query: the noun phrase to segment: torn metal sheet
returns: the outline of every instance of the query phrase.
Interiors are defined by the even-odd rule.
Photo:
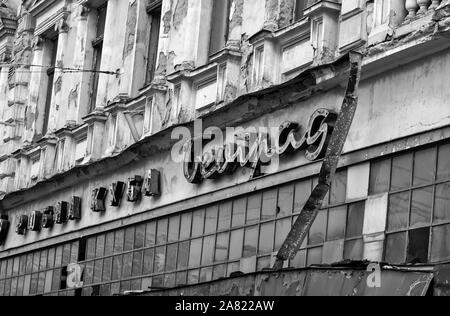
[[[128,292],[127,295],[164,296],[202,296],[225,297],[267,297],[290,296],[424,296],[428,294],[434,277],[434,269],[422,270],[407,269],[400,267],[380,267],[377,282],[373,282],[373,272],[367,269],[367,265],[352,267],[318,267],[295,270],[286,270],[279,272],[270,271],[251,274],[173,289],[145,292]]]
[[[278,270],[282,269],[286,260],[293,259],[296,255],[314,222],[326,196],[330,189],[332,181],[336,172],[337,166],[357,109],[358,98],[357,93],[361,76],[362,60],[362,54],[352,52],[349,54],[350,60],[350,75],[344,101],[330,140],[328,144],[324,161],[319,176],[319,183],[315,188],[287,237],[279,252],[273,269]]]

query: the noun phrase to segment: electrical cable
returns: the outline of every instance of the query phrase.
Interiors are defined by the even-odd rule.
[[[83,72],[97,73],[111,75],[118,75],[120,70],[114,71],[116,72],[111,71],[107,71],[91,69],[72,68],[68,67],[54,66],[36,65],[34,64],[12,63],[0,63],[0,67],[29,67],[44,68],[47,70],[38,71],[40,70],[19,70],[15,70],[16,73],[44,73],[51,69],[57,70],[61,70],[61,72],[66,73],[85,73]],[[0,72],[5,73],[10,71],[0,71]]]

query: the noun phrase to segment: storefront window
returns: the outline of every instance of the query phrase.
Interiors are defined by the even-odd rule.
[[[371,163],[370,194],[389,193],[389,202],[387,224],[387,235],[385,249],[385,261],[393,264],[410,263],[437,263],[446,261],[450,259],[450,250],[448,246],[450,235],[448,228],[450,224],[450,210],[448,206],[450,201],[450,172],[450,162],[449,158],[450,150],[450,145],[446,144],[424,149]],[[386,184],[390,182],[390,187]]]
[[[272,267],[274,255],[281,247],[293,224],[308,198],[317,179],[309,178],[288,184],[192,210],[157,219],[147,223],[141,223],[32,253],[0,261],[0,291],[9,295],[29,294],[62,295],[109,295],[131,290],[159,289],[214,280],[228,276],[243,269],[242,259],[248,259],[244,266],[256,272]],[[342,169],[337,174],[329,195],[297,257],[289,263],[291,267],[302,267],[313,264],[321,264],[327,242],[341,241],[344,245],[343,258],[362,260],[362,231],[365,201],[346,204],[347,171]],[[78,262],[82,266],[84,287],[82,291],[66,290],[67,264]],[[417,208],[418,219],[420,223],[420,208]],[[419,194],[417,199],[425,199]]]

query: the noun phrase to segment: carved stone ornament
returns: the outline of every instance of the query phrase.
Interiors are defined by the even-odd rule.
[[[41,36],[36,36],[33,38],[32,45],[32,49],[35,50],[42,50],[45,41],[44,38]]]
[[[69,27],[67,23],[65,18],[61,18],[55,25],[55,30],[59,33],[67,33],[69,31]]]

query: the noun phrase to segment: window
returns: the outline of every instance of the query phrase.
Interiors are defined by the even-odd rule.
[[[211,23],[210,43],[209,48],[209,56],[213,55],[221,50],[225,47],[228,37],[228,25],[230,4],[230,0],[213,0],[212,16]]]
[[[42,131],[42,135],[46,134],[48,130],[50,110],[53,94],[54,79],[56,63],[57,54],[58,46],[58,38],[57,34],[52,34],[51,37],[47,38],[45,43],[47,54],[49,58],[49,63],[50,67],[47,71],[47,83],[45,103],[44,116],[43,126]]]
[[[450,259],[450,249],[448,240],[450,240],[450,210],[448,206],[450,198],[450,176],[448,172],[450,144],[445,144],[418,150],[411,153],[407,153],[387,159],[376,161],[371,164],[370,189],[370,194],[389,193],[389,198],[387,224],[387,233],[385,249],[385,261],[393,264],[410,263],[439,263]]]
[[[107,2],[97,9],[98,14],[97,23],[96,38],[93,40],[92,45],[94,50],[93,57],[93,69],[97,72],[94,72],[93,76],[91,93],[90,100],[89,112],[91,112],[95,109],[96,105],[100,73],[97,71],[101,71],[101,65],[103,48],[104,34],[107,11]]]
[[[295,0],[294,18],[294,22],[298,21],[303,18],[304,14],[304,9],[306,8],[307,0]]]
[[[227,277],[240,270],[241,259],[255,258],[256,265],[254,269],[262,270],[270,267],[273,254],[280,248],[317,180],[309,178],[256,192],[250,194],[160,218],[92,236],[73,242],[17,257],[0,260],[0,291],[11,293],[11,285],[21,278],[21,294],[70,295],[81,292],[65,289],[65,268],[68,263],[77,262],[83,267],[83,285],[82,295],[111,295],[127,289],[141,290],[163,288],[197,283]],[[291,267],[304,267],[308,264],[321,263],[326,250],[325,243],[339,241],[343,244],[342,258],[346,259],[361,260],[363,253],[363,229],[365,202],[361,201],[348,204],[345,200],[347,172],[341,169],[337,174],[325,207],[321,211],[296,258],[289,263]],[[424,231],[418,231],[415,237],[416,244],[420,246]],[[450,230],[442,228],[435,232],[435,236],[447,235]],[[435,250],[435,255],[440,256],[449,247],[444,246]],[[420,252],[412,252],[410,256],[421,256]],[[448,204],[441,202],[443,209]],[[449,188],[441,188],[444,193]]]
[[[147,59],[147,63],[146,84],[150,84],[154,78],[157,58],[160,29],[161,17],[161,1],[153,0],[148,8],[148,12],[150,20],[150,35]]]

